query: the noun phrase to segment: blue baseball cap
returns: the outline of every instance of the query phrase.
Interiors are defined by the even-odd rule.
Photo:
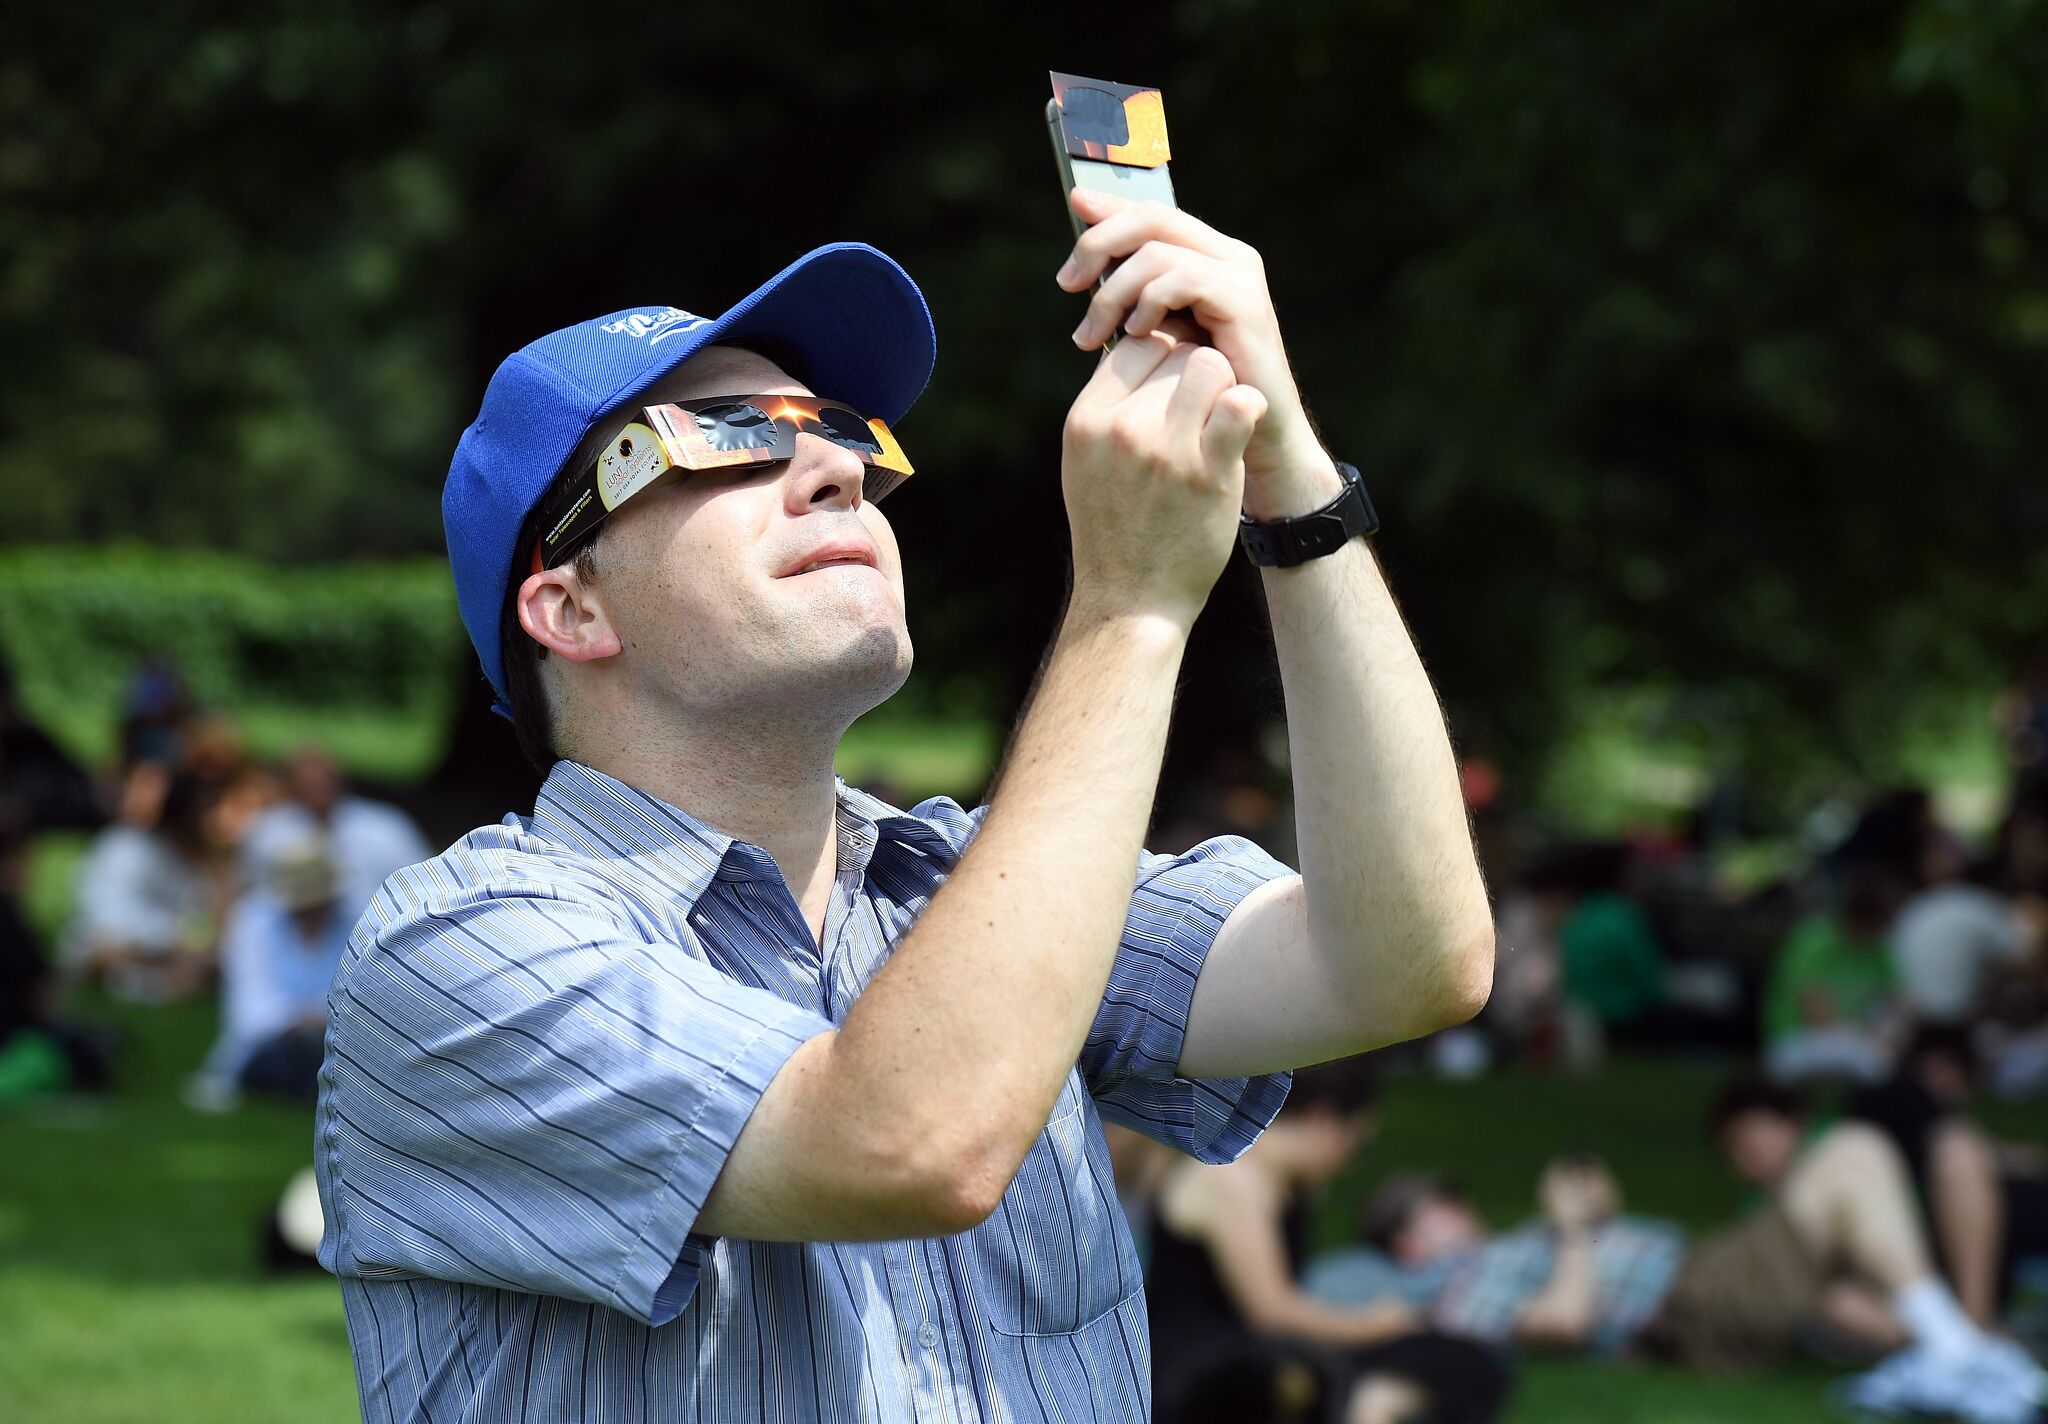
[[[923,295],[897,262],[865,243],[834,243],[808,252],[715,320],[672,306],[629,308],[550,333],[521,348],[497,367],[477,416],[460,438],[443,490],[444,527],[461,616],[497,700],[494,710],[510,719],[499,631],[524,520],[595,425],[632,404],[662,377],[707,345],[734,338],[767,338],[791,347],[809,363],[806,385],[894,425],[925,389],[935,362],[936,333]]]

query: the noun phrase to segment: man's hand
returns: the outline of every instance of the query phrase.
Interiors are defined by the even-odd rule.
[[[1155,201],[1136,202],[1088,188],[1075,188],[1068,197],[1073,212],[1089,226],[1055,280],[1068,291],[1085,291],[1111,263],[1121,261],[1092,299],[1074,339],[1083,350],[1095,348],[1120,327],[1135,337],[1159,330],[1170,312],[1186,308],[1209,342],[1227,358],[1238,379],[1265,395],[1269,410],[1244,450],[1246,512],[1259,519],[1304,513],[1336,493],[1335,474],[1313,430],[1289,368],[1261,257],[1254,247],[1219,232],[1189,214]],[[1321,477],[1328,487],[1296,488],[1302,481]]]
[[[1183,629],[1192,624],[1234,546],[1244,478],[1243,452],[1267,406],[1259,391],[1238,383],[1229,361],[1214,348],[1154,332],[1125,340],[1103,359],[1070,410],[1064,429],[1062,478],[1072,529],[1076,611],[1093,616],[1164,615]]]

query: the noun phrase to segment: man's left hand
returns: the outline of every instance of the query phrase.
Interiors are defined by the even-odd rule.
[[[1141,335],[1164,327],[1169,335],[1183,335],[1167,319],[1170,312],[1186,309],[1207,340],[1228,358],[1239,382],[1256,387],[1269,404],[1245,451],[1245,511],[1260,520],[1301,514],[1324,503],[1341,490],[1341,482],[1310,423],[1289,368],[1260,254],[1249,244],[1227,236],[1189,214],[1155,201],[1138,202],[1079,186],[1068,195],[1072,211],[1088,226],[1055,281],[1067,291],[1089,288],[1112,262],[1122,260],[1094,297],[1074,338],[1080,349],[1095,349],[1120,326],[1126,334]]]

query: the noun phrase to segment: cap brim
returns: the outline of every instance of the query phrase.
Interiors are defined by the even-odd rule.
[[[736,337],[765,337],[791,346],[809,361],[808,384],[815,393],[842,401],[891,423],[899,421],[925,389],[936,361],[936,335],[930,313],[919,291],[901,267],[880,251],[863,243],[837,243],[811,250],[708,325],[689,333],[689,346],[662,375],[705,346]]]

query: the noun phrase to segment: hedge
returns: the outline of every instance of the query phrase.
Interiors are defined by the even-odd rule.
[[[446,702],[466,646],[445,561],[433,557],[287,569],[205,551],[167,551],[133,546],[39,546],[0,549],[0,645],[28,704],[45,716],[105,716],[117,708],[137,665],[151,655],[169,658],[204,704],[228,707],[255,703],[343,708],[415,707]]]

